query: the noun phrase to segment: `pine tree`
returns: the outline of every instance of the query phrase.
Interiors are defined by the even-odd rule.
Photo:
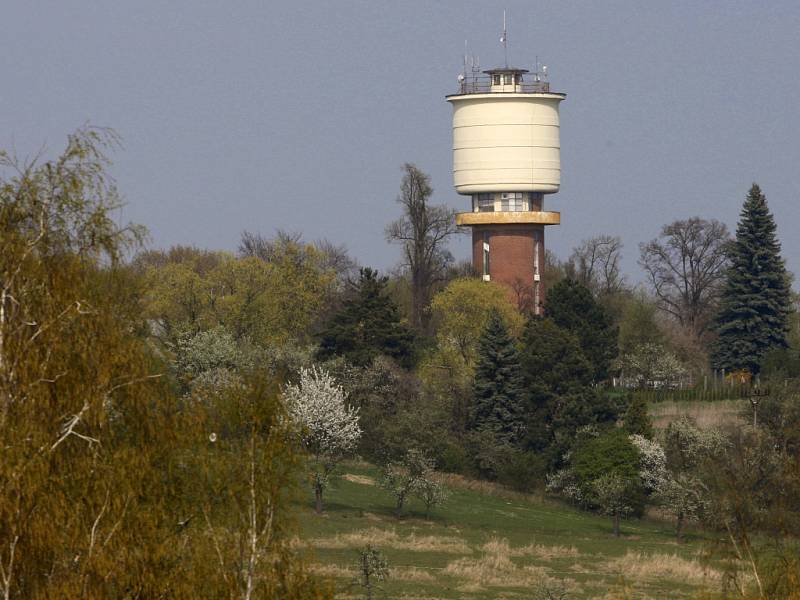
[[[640,435],[648,439],[652,439],[654,434],[652,420],[648,414],[646,401],[640,396],[633,396],[624,417],[624,428],[627,433]]]
[[[473,392],[474,401],[471,419],[473,428],[490,431],[503,441],[514,443],[518,441],[524,425],[524,417],[522,407],[522,381],[520,369],[519,353],[498,311],[494,310],[491,314],[487,325],[479,341],[478,356]]]
[[[397,360],[403,367],[412,367],[414,359],[414,336],[409,327],[401,321],[397,306],[387,294],[386,289],[388,278],[378,276],[377,272],[369,268],[363,268],[351,299],[347,301],[339,312],[335,314],[320,336],[320,347],[316,357],[320,360],[325,360],[337,355],[342,356],[356,366],[368,366],[378,355],[385,355]]]
[[[607,378],[611,362],[618,355],[618,329],[613,325],[611,317],[603,306],[597,302],[588,288],[580,283],[571,279],[562,279],[549,291],[545,313],[558,326],[574,334],[579,340],[582,352],[592,366],[594,382],[601,381]]]
[[[715,319],[715,327],[718,337],[712,349],[712,363],[715,368],[745,369],[755,374],[759,372],[765,355],[769,350],[786,347],[789,328],[790,294],[788,279],[776,234],[776,225],[761,189],[754,182],[744,203],[736,233],[736,238],[729,250],[730,266],[727,272],[719,311]]]

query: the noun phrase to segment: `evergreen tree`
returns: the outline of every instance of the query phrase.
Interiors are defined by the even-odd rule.
[[[558,326],[572,333],[578,338],[583,355],[592,365],[592,378],[595,382],[606,379],[612,360],[618,355],[617,339],[619,330],[613,325],[611,317],[603,306],[597,302],[587,287],[572,279],[562,279],[548,292],[546,315]]]
[[[715,319],[715,327],[718,337],[712,349],[712,363],[715,368],[744,369],[757,374],[768,350],[786,347],[789,328],[790,294],[788,279],[776,234],[776,226],[765,197],[758,185],[754,182],[744,203],[737,228],[735,241],[730,245],[729,254],[731,263],[727,273],[719,311]]]
[[[490,431],[500,440],[512,443],[517,442],[524,427],[522,403],[522,382],[518,351],[498,311],[494,310],[491,314],[487,325],[479,340],[478,357],[473,390],[474,401],[471,418],[472,428]]]
[[[574,441],[576,432],[582,427],[593,424],[603,426],[616,422],[619,412],[618,403],[612,398],[591,386],[592,369],[582,352],[577,337],[568,331],[559,327],[550,319],[534,318],[527,324],[523,337],[523,347],[520,360],[523,379],[526,392],[526,436],[523,445],[530,450],[547,452],[551,466],[557,466]]]
[[[412,367],[414,360],[414,340],[413,333],[407,325],[401,322],[397,306],[386,292],[388,277],[379,277],[376,271],[369,268],[362,268],[352,296],[333,317],[321,334],[320,345],[317,355],[318,360],[325,360],[337,355],[358,366],[368,366],[376,356],[385,355],[397,360],[403,367]]]
[[[653,439],[653,424],[647,410],[647,402],[640,396],[633,396],[624,417],[624,430],[631,435],[637,434],[649,439]]]

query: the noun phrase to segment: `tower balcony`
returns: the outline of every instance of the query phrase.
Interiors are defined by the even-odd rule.
[[[492,212],[470,212],[458,213],[456,216],[456,224],[461,226],[516,224],[547,225],[560,225],[560,212],[548,211],[494,211]]]

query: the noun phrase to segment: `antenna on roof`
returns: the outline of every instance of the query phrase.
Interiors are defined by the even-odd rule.
[[[505,8],[503,11],[503,31],[500,40],[503,45],[504,49],[504,53],[505,67],[508,68],[508,63],[507,40],[506,14]]]

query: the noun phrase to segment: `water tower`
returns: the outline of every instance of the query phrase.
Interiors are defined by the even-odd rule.
[[[505,284],[515,302],[541,315],[544,300],[544,227],[560,223],[560,213],[544,211],[544,196],[558,192],[560,184],[559,104],[567,95],[550,91],[546,66],[531,72],[525,69],[505,67],[481,71],[474,59],[459,77],[459,92],[446,97],[453,107],[453,172],[456,191],[471,198],[471,211],[456,215],[457,225],[472,227],[472,265],[484,280]]]

